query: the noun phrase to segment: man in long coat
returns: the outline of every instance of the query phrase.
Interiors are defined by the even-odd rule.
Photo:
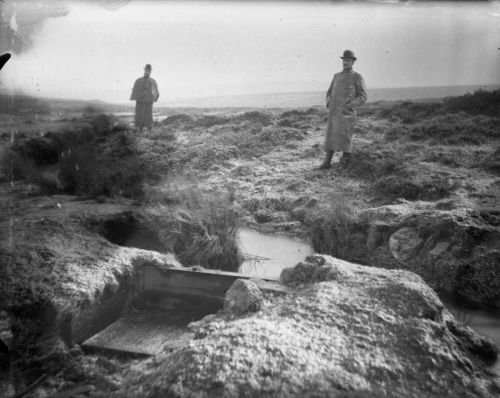
[[[147,64],[144,69],[144,76],[135,81],[130,100],[136,100],[135,117],[135,127],[137,132],[140,133],[145,126],[147,131],[151,133],[153,122],[153,102],[157,101],[159,97],[158,87],[156,81],[150,77],[152,69],[151,65]]]
[[[362,76],[353,70],[353,65],[357,58],[351,50],[346,50],[341,58],[343,63],[343,71],[335,74],[326,95],[327,108],[329,109],[329,114],[325,142],[325,146],[326,156],[324,161],[317,169],[323,170],[331,167],[330,162],[335,151],[342,151],[343,154],[341,162],[341,166],[345,168],[351,160],[353,129],[356,118],[357,109],[365,103],[367,99],[365,83]]]

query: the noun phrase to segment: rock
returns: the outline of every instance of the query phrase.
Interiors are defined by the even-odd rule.
[[[418,398],[428,396],[448,398],[463,396],[492,398],[497,395],[492,377],[483,371],[484,362],[462,344],[462,339],[449,332],[443,313],[443,305],[435,293],[415,274],[405,271],[366,267],[322,255],[314,255],[294,268],[283,271],[282,279],[295,273],[302,275],[300,280],[312,281],[324,279],[319,283],[306,283],[294,288],[288,288],[279,296],[263,293],[261,310],[242,317],[228,317],[220,313],[207,325],[201,325],[202,333],[195,332],[198,338],[176,351],[158,359],[154,368],[144,376],[144,380],[138,388],[144,396],[203,396],[326,397],[399,397]],[[243,281],[237,280],[239,287],[247,286]]]
[[[262,293],[255,283],[244,279],[237,279],[232,285],[226,294],[224,302],[224,312],[228,314],[241,315],[247,312],[255,312],[260,310],[261,308],[263,297]]]
[[[404,227],[395,232],[389,239],[389,247],[393,256],[396,260],[403,261],[410,259],[414,253],[416,249],[420,246],[423,241],[419,236],[417,231],[413,228],[408,227]]]
[[[332,257],[320,255],[314,255],[306,258],[304,262],[298,263],[295,267],[283,269],[280,275],[280,280],[284,285],[292,286],[301,284],[344,279],[349,276],[349,272],[338,265],[346,263],[339,259],[333,259]]]
[[[80,357],[84,355],[83,351],[80,345],[79,344],[75,344],[74,346],[69,349],[69,353],[72,357],[76,358]]]
[[[443,241],[439,241],[434,247],[429,253],[429,254],[434,256],[438,256],[443,253],[448,249],[450,245],[449,242]]]
[[[487,337],[481,335],[467,325],[461,325],[455,322],[448,321],[446,324],[451,333],[456,336],[466,349],[482,358],[486,361],[495,361],[498,357],[499,350],[493,341]]]

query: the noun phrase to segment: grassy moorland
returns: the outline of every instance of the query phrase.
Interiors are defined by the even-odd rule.
[[[454,291],[453,283],[438,283],[419,265],[380,260],[364,249],[362,223],[356,216],[365,209],[403,203],[454,203],[452,207],[474,209],[488,213],[493,228],[498,217],[493,210],[499,204],[500,90],[491,92],[483,91],[432,102],[385,102],[369,103],[361,110],[356,128],[354,160],[347,169],[312,170],[321,161],[323,136],[327,117],[326,109],[317,107],[308,109],[195,109],[169,110],[163,115],[158,115],[152,134],[135,135],[129,124],[130,119],[111,115],[119,108],[105,104],[51,102],[22,97],[0,101],[9,121],[0,133],[2,146],[0,179],[4,182],[28,183],[32,193],[38,195],[67,194],[116,201],[126,198],[144,206],[151,215],[149,219],[170,250],[174,251],[184,264],[236,270],[241,260],[236,241],[237,225],[246,224],[263,231],[294,234],[310,240],[317,251],[353,261],[382,266],[412,268],[424,276],[433,287]],[[440,278],[456,278],[456,266],[453,272]]]
[[[237,228],[244,224],[264,232],[290,234],[309,240],[317,251],[354,262],[388,268],[411,269],[439,292],[457,294],[478,306],[498,306],[500,302],[499,238],[500,228],[500,90],[428,102],[371,102],[361,110],[356,128],[353,162],[347,169],[313,170],[323,159],[322,143],[328,112],[320,106],[307,109],[169,109],[158,112],[152,134],[136,134],[130,126],[130,115],[114,114],[128,110],[104,104],[42,100],[24,97],[0,98],[0,202],[3,223],[11,212],[22,218],[23,210],[32,217],[38,210],[17,208],[23,203],[35,203],[29,198],[56,198],[48,206],[41,202],[40,211],[64,211],[64,200],[78,199],[87,206],[117,207],[127,205],[141,209],[144,238],[154,240],[157,250],[174,253],[183,265],[236,270],[242,260],[237,241]],[[141,385],[144,375],[156,367],[154,360],[140,364],[85,355],[75,346],[63,374],[51,378],[51,392],[87,379],[96,384],[103,374],[134,385]],[[96,237],[68,222],[90,249]],[[53,262],[50,251],[35,254],[44,265]],[[123,244],[123,236],[113,236],[117,231],[104,233],[112,243]],[[101,397],[121,387],[106,382]],[[39,226],[48,232],[60,227],[41,220]],[[42,274],[39,279],[50,284],[53,276]],[[124,227],[122,219],[105,226]],[[0,307],[0,327],[7,318]],[[150,249],[148,245],[135,242],[136,247]],[[79,289],[82,283],[70,280]]]

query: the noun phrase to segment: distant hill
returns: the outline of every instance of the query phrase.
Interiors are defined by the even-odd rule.
[[[279,93],[251,94],[188,99],[158,104],[161,106],[174,107],[287,107],[285,108],[323,106],[326,89],[325,92],[319,91],[303,92]],[[473,92],[481,88],[488,90],[494,90],[500,88],[500,85],[481,85],[477,85],[422,87],[386,88],[372,89],[368,89],[369,102],[384,101],[411,100],[436,99],[451,96],[457,96]]]
[[[207,110],[213,108],[292,108],[323,107],[325,92],[321,91],[312,91],[309,92],[271,93],[239,95],[232,95],[202,98],[187,99],[172,101],[160,101],[154,106],[155,113],[166,113],[173,112],[173,108],[188,108],[203,108]],[[11,95],[0,93],[0,114],[23,114],[28,113],[47,114],[58,109],[66,112],[83,111],[91,113],[103,112],[121,114],[133,114],[135,104],[130,101],[122,103],[110,103],[98,100],[83,100],[35,97],[19,93]],[[453,97],[475,92],[479,89],[484,89],[490,91],[500,89],[500,85],[474,85],[452,86],[393,88],[368,89],[368,102],[410,100],[414,101],[425,100],[434,100],[446,97]]]

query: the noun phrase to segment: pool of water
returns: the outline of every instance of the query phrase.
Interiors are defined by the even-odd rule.
[[[246,259],[240,268],[239,272],[265,278],[274,278],[278,279],[282,269],[286,267],[291,267],[302,261],[308,256],[315,253],[308,243],[288,236],[263,234],[249,229],[241,229],[239,235],[240,245],[244,254]]]
[[[240,244],[247,260],[241,266],[239,272],[264,278],[278,278],[282,269],[286,267],[291,267],[302,261],[308,256],[314,254],[314,250],[309,243],[301,240],[281,235],[273,235],[260,233],[249,229],[242,229],[239,234]],[[443,303],[457,319],[465,323],[483,335],[491,338],[500,349],[500,311],[487,311],[466,309],[447,297],[441,297]],[[500,378],[500,360],[492,368]]]

